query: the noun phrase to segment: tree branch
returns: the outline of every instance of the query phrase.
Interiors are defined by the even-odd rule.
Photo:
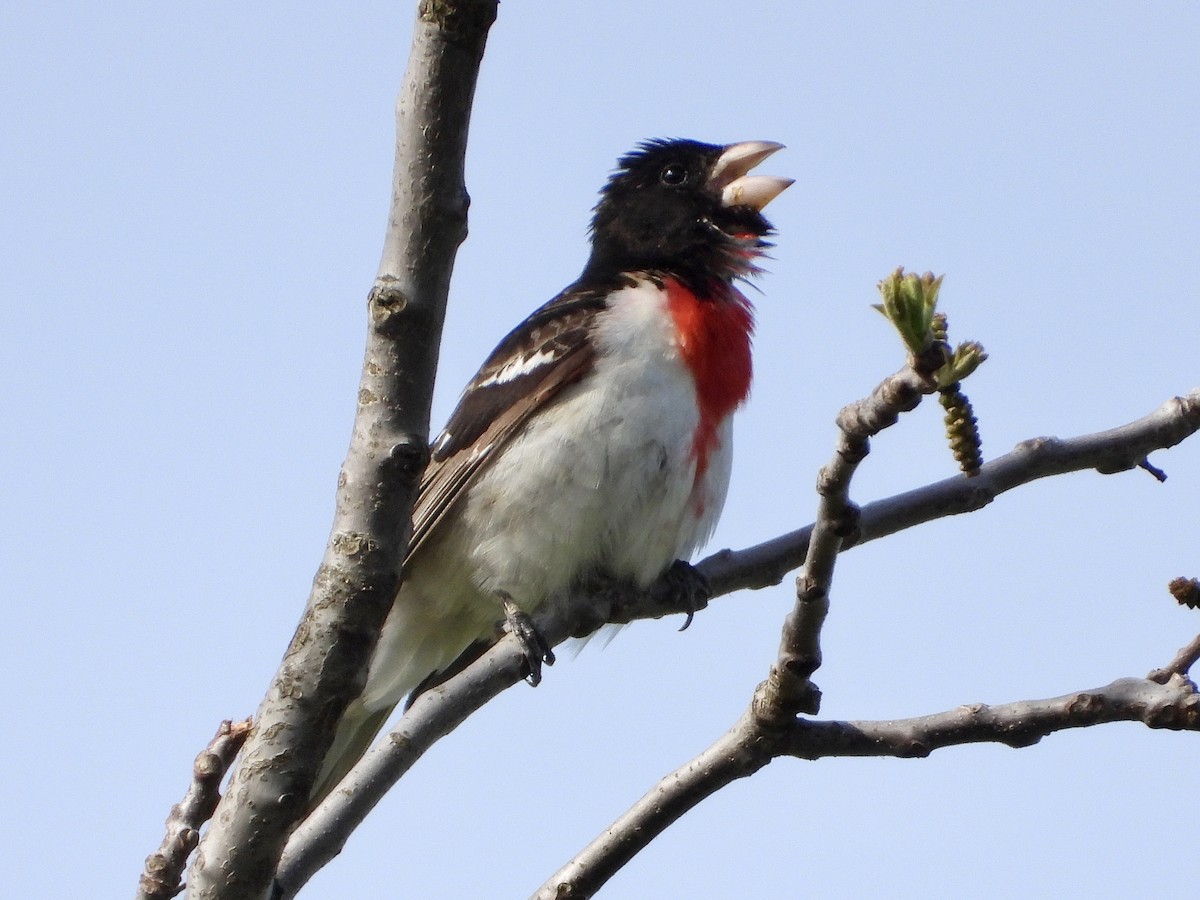
[[[882,382],[870,397],[846,407],[836,417],[839,431],[835,455],[820,471],[817,487],[819,499],[817,519],[812,529],[801,574],[797,577],[795,606],[785,620],[778,654],[767,678],[756,690],[750,706],[758,726],[777,727],[801,713],[816,714],[821,696],[810,679],[821,663],[819,635],[829,607],[829,597],[836,561],[848,539],[857,531],[860,511],[849,499],[849,486],[858,466],[869,453],[869,438],[898,421],[900,413],[916,408],[924,394],[936,391],[936,383],[914,358],[905,368]]]
[[[796,718],[799,712],[815,712],[819,695],[809,678],[820,662],[819,631],[825,616],[835,560],[849,531],[849,482],[867,450],[867,438],[893,423],[900,412],[917,405],[929,374],[915,358],[910,367],[884,382],[868,399],[844,408],[838,418],[840,431],[837,454],[821,472],[819,518],[812,528],[802,574],[797,578],[797,604],[786,620],[779,656],[767,680],[757,687],[749,708],[729,730],[691,762],[664,777],[652,790],[548,880],[533,896],[538,900],[590,897],[667,827],[723,786],[757,771],[779,755],[816,759],[826,756],[927,756],[934,748],[988,740],[1024,747],[1054,731],[1112,721],[1141,721],[1150,726],[1200,730],[1200,703],[1194,685],[1180,672],[1161,680],[1125,679],[1103,688],[1045,701],[1026,701],[993,708],[980,704],[922,718],[884,722],[817,722]],[[1128,445],[1142,430],[1127,427],[1076,440],[1071,448],[1050,454],[1059,465],[1085,458],[1099,471],[1117,471],[1137,465],[1146,455],[1138,451],[1130,461]],[[1178,398],[1148,419],[1174,405],[1167,419],[1186,418],[1189,404]],[[1183,428],[1168,428],[1166,438],[1175,444],[1185,436]]]
[[[758,729],[751,714],[746,711],[733,727],[699,755],[661,781],[615,821],[599,836],[546,881],[532,896],[532,900],[581,900],[592,896],[633,857],[690,809],[733,781],[752,775],[771,761],[773,754],[755,745],[754,736]]]
[[[336,855],[355,828],[384,795],[428,748],[502,691],[522,680],[523,653],[517,641],[506,636],[466,670],[418,698],[380,745],[366,754],[342,783],[294,833],[280,863],[278,879],[287,898]],[[1067,439],[1043,438],[1022,443],[1015,451],[987,463],[976,477],[958,476],[863,506],[858,531],[846,544],[847,548],[942,517],[979,509],[1006,491],[1044,477],[1089,469],[1109,470],[1115,460],[1131,460],[1129,468],[1152,451],[1172,447],[1200,429],[1200,393],[1200,389],[1175,398],[1147,416],[1109,431]],[[568,637],[587,635],[602,622],[622,623],[688,612],[674,592],[661,582],[645,593],[613,586],[605,592],[581,592],[566,605],[540,613],[536,624],[552,646]],[[722,550],[702,561],[697,568],[710,580],[714,598],[746,587],[757,588],[773,585],[802,563],[812,526],[740,551]]]
[[[858,534],[846,542],[847,549],[939,518],[972,512],[987,506],[1005,492],[1042,478],[1091,469],[1106,475],[1135,468],[1152,452],[1174,446],[1200,430],[1200,387],[1184,395],[1172,398],[1147,416],[1110,430],[1068,439],[1045,437],[1024,441],[1012,451],[985,464],[975,477],[956,476],[862,506]],[[697,567],[708,579],[715,597],[742,589],[759,589],[780,583],[785,576],[803,563],[812,525],[740,551],[722,550],[706,558]]]
[[[1166,667],[1154,670],[1147,675],[1147,679],[1160,683],[1165,683],[1174,676],[1187,676],[1192,668],[1200,658],[1200,633],[1181,649]]]
[[[250,731],[253,723],[249,719],[235,724],[227,720],[222,722],[215,736],[194,762],[191,782],[182,800],[172,808],[166,822],[166,833],[160,848],[146,860],[144,871],[139,880],[136,900],[168,900],[182,890],[181,880],[188,858],[199,842],[199,829],[209,820],[220,799],[219,786]]]
[[[302,810],[341,713],[363,687],[366,665],[399,585],[415,489],[427,456],[429,408],[450,276],[456,251],[466,232],[466,199],[463,170],[471,102],[488,30],[496,15],[496,0],[423,0],[419,8],[408,67],[397,105],[397,140],[391,208],[379,272],[368,300],[369,326],[352,439],[340,476],[331,535],[303,617],[260,709],[235,777],[201,845],[190,873],[189,896],[195,900],[256,897],[267,889],[291,827]]]
[[[1103,687],[1046,700],[1023,701],[996,706],[974,704],[927,716],[901,720],[847,722],[798,720],[774,734],[758,732],[748,712],[710,748],[661,781],[533,894],[534,900],[580,900],[591,896],[629,860],[684,813],[725,785],[753,774],[776,757],[785,755],[807,760],[836,756],[921,758],[940,748],[970,743],[993,742],[1015,747],[1027,746],[1056,731],[1119,721],[1141,722],[1149,727],[1200,731],[1200,699],[1194,683],[1179,674],[1162,684],[1146,679],[1124,678]]]
[[[501,692],[524,679],[524,653],[519,642],[511,633],[506,635],[459,675],[421,694],[383,741],[367,752],[327,798],[297,827],[287,844],[279,864],[272,900],[285,900],[294,896],[320,869],[339,854],[349,836],[389,790],[429,748]],[[569,636],[566,617],[559,615],[539,617],[538,629],[552,646]]]
[[[1121,678],[1106,686],[1044,700],[1025,700],[994,706],[974,703],[936,714],[900,720],[849,722],[819,722],[798,720],[792,724],[779,750],[785,755],[811,760],[831,756],[884,756],[921,759],[938,749],[970,743],[998,743],[1017,748],[1033,745],[1049,734],[1064,730],[1117,722],[1139,722],[1151,728],[1200,731],[1200,696],[1194,683],[1184,675],[1175,674],[1164,683],[1142,678]]]
[[[779,741],[799,713],[817,713],[820,696],[810,678],[821,663],[819,635],[829,607],[829,597],[836,561],[847,539],[857,530],[859,510],[849,499],[850,484],[859,465],[869,453],[869,439],[897,422],[902,413],[914,409],[925,395],[938,389],[933,373],[945,361],[941,346],[933,343],[915,348],[910,340],[910,355],[903,369],[881,382],[870,396],[844,407],[837,416],[838,436],[834,456],[820,471],[817,486],[819,503],[801,574],[797,578],[797,601],[783,624],[779,651],[766,680],[756,687],[747,710],[729,730],[691,762],[671,773],[555,875],[534,896],[540,898],[590,897],[645,846],[701,801],[734,780],[754,773],[780,754]],[[918,330],[924,339],[927,325]],[[932,313],[932,302],[923,311]]]

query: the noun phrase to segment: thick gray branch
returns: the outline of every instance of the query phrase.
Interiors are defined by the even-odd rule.
[[[397,725],[388,733],[386,741],[368,752],[319,807],[298,827],[287,844],[276,875],[276,892],[272,900],[285,900],[295,895],[321,868],[338,855],[351,833],[387,792],[431,746],[502,691],[523,680],[525,656],[520,644],[510,633],[458,676],[421,694]],[[539,628],[544,638],[553,646],[569,636],[566,618],[559,614],[539,618]]]
[[[430,401],[450,276],[457,248],[466,234],[466,201],[463,168],[471,101],[488,31],[496,12],[496,0],[427,0],[420,5],[409,63],[397,106],[397,145],[391,209],[380,270],[369,298],[369,326],[352,439],[339,479],[331,535],[302,620],[260,708],[235,777],[211,824],[190,872],[189,896],[196,900],[257,897],[268,888],[288,834],[302,810],[341,713],[362,688],[366,665],[399,584],[415,486],[425,463]]]

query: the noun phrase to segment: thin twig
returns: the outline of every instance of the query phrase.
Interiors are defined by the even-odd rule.
[[[819,472],[817,489],[820,500],[802,572],[797,578],[795,607],[785,619],[778,654],[766,680],[756,690],[750,706],[759,724],[778,727],[801,713],[816,714],[820,696],[810,679],[820,662],[819,632],[826,615],[836,560],[848,538],[858,530],[859,509],[849,499],[850,484],[858,466],[869,452],[869,439],[898,421],[900,413],[914,409],[924,395],[936,391],[936,384],[911,364],[882,382],[868,398],[846,406],[837,417],[839,432],[834,456]]]
[[[750,738],[758,729],[749,713],[745,713],[734,726],[703,752],[670,775],[671,782],[661,781],[608,827],[604,832],[553,875],[532,896],[532,900],[583,900],[592,896],[643,848],[686,812],[717,791],[736,780],[752,775],[772,759]]]
[[[136,900],[168,900],[182,890],[181,880],[189,856],[199,842],[199,830],[211,817],[220,799],[219,786],[250,731],[252,719],[236,723],[227,720],[221,723],[213,739],[194,761],[191,783],[181,801],[173,806],[166,821],[166,833],[160,848],[146,859],[144,871],[139,880]]]
[[[1200,661],[1200,633],[1181,649],[1166,667],[1152,671],[1146,678],[1159,683],[1164,683],[1174,676],[1186,676],[1190,673],[1191,667]]]

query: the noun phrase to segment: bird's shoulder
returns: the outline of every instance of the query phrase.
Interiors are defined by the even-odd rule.
[[[410,555],[427,538],[492,459],[523,425],[565,388],[586,376],[594,366],[596,350],[591,337],[596,317],[608,307],[611,294],[638,283],[634,276],[623,275],[601,281],[577,281],[532,313],[501,340],[465,388],[456,407],[431,449],[431,461],[423,478],[414,514]]]
[[[532,313],[501,340],[465,388],[456,407],[432,449],[434,462],[443,461],[475,444],[507,410],[522,411],[551,385],[561,387],[564,379],[577,380],[591,366],[590,334],[596,315],[606,307],[612,286],[575,284],[566,289]]]

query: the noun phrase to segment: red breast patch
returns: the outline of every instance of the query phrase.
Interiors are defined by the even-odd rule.
[[[693,440],[693,452],[697,461],[696,476],[697,482],[706,471],[709,455],[716,444],[719,425],[748,397],[752,374],[751,335],[754,327],[751,303],[735,288],[723,282],[710,298],[702,299],[676,280],[668,278],[665,283],[669,310],[675,325],[680,354],[694,378],[700,418]]]

